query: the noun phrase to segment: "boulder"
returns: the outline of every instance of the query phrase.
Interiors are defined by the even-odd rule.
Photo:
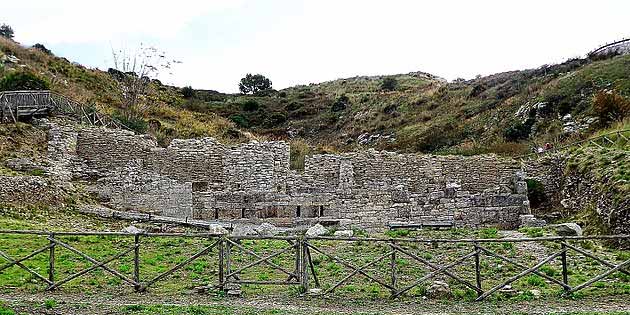
[[[353,231],[351,230],[337,230],[339,231],[335,231],[334,234],[335,237],[352,237],[353,235]]]
[[[278,228],[273,225],[269,223],[265,222],[266,223],[263,223],[259,226],[253,229],[257,232],[258,235],[263,236],[274,236],[278,234]]]
[[[140,229],[132,225],[131,225],[127,227],[123,229],[122,228],[122,232],[132,234],[138,234],[143,233],[146,231],[142,229]]]
[[[426,293],[428,297],[433,298],[443,298],[449,296],[450,296],[451,292],[449,285],[445,282],[437,280],[436,280],[426,289]]]
[[[546,221],[542,219],[537,218],[533,215],[520,215],[519,218],[520,219],[520,223],[519,227],[542,227],[546,226]]]
[[[5,165],[10,169],[16,171],[32,171],[37,169],[41,170],[41,168],[35,163],[31,160],[27,158],[13,158],[15,159],[10,159],[6,161]]]
[[[328,233],[328,231],[325,227],[320,224],[316,224],[308,229],[306,233],[306,236],[313,237],[320,236],[324,235]]]
[[[562,223],[564,224],[559,224],[555,226],[555,230],[558,235],[563,236],[582,236],[582,230],[580,226],[578,224],[574,223]]]
[[[313,288],[309,289],[308,293],[313,295],[317,295],[321,294],[323,290],[319,288]]]
[[[258,234],[251,225],[236,225],[233,230],[231,234],[233,236],[249,236],[258,235]]]
[[[222,226],[218,224],[210,224],[208,227],[208,233],[215,234],[219,235],[228,234],[228,231]]]

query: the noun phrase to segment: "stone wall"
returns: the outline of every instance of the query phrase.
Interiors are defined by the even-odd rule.
[[[201,182],[207,183],[212,187],[217,187],[221,188],[224,182],[223,166],[223,158],[226,148],[221,144],[210,138],[203,139],[173,140],[167,148],[152,148],[148,154],[145,163],[145,167],[160,174],[166,175],[174,179],[182,181]]]
[[[523,161],[523,169],[528,179],[536,180],[542,184],[547,202],[548,203],[541,206],[546,207],[551,207],[559,205],[561,200],[563,199],[562,194],[563,187],[565,186],[565,176],[564,172],[566,164],[566,156],[561,153],[551,153],[536,159]]]
[[[23,204],[35,204],[39,203],[43,204],[52,205],[59,203],[63,200],[63,195],[61,191],[45,178],[36,176],[10,176],[0,175],[0,203]]]
[[[193,218],[192,186],[191,182],[181,182],[159,174],[144,170],[137,165],[129,165],[111,173],[98,181],[96,188],[100,201],[115,209],[136,211],[144,213],[181,218]]]
[[[89,166],[95,169],[105,171],[125,166],[131,162],[140,160],[141,161],[147,160],[152,150],[157,148],[157,143],[147,136],[139,136],[130,131],[109,129],[105,128],[84,128],[78,133],[76,151],[78,156],[86,161]]]
[[[159,148],[153,140],[124,131],[89,128],[78,132],[76,155],[88,165],[101,171],[98,186],[101,195],[112,207],[172,216],[214,220],[284,219],[288,222],[311,218],[330,220],[350,220],[358,226],[368,228],[381,228],[396,222],[421,225],[474,226],[495,225],[511,227],[517,226],[519,214],[530,213],[522,178],[515,177],[521,166],[513,160],[490,155],[470,157],[437,156],[372,151],[306,156],[304,172],[289,170],[289,145],[285,142],[252,142],[247,144],[228,146],[218,143],[213,139],[174,140],[167,148]]]

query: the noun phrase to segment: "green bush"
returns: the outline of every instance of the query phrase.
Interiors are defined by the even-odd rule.
[[[195,91],[191,86],[187,86],[182,88],[181,92],[183,96],[183,97],[188,99],[194,97],[195,95]]]
[[[534,179],[528,179],[526,180],[528,192],[528,198],[530,202],[530,206],[533,208],[538,208],[547,201],[547,198],[544,191],[544,185],[540,182]]]
[[[52,55],[52,52],[48,49],[42,44],[38,43],[37,43],[32,46],[32,48],[33,48],[41,51],[48,55]]]
[[[398,83],[396,79],[391,77],[387,77],[383,79],[380,85],[381,90],[388,91],[394,91],[397,87]]]
[[[242,104],[243,108],[243,110],[250,112],[255,111],[259,109],[259,103],[254,100],[247,100]]]
[[[246,128],[249,127],[249,123],[247,119],[244,116],[236,114],[234,115],[232,115],[228,118],[232,121],[238,126],[242,128]]]
[[[273,113],[267,120],[267,126],[271,127],[275,127],[280,125],[286,122],[287,121],[287,117],[286,114],[282,113]]]
[[[335,112],[341,111],[345,110],[349,103],[349,98],[345,95],[341,95],[336,99],[331,108],[332,111]]]
[[[49,83],[45,79],[41,78],[34,74],[30,72],[12,72],[6,75],[0,82],[0,91],[30,90],[45,90],[49,89]]]
[[[128,128],[140,134],[145,133],[148,128],[148,123],[139,115],[133,111],[129,110],[122,110],[121,111],[117,111],[111,116],[115,119],[121,123]]]
[[[531,129],[535,121],[531,116],[524,123],[520,122],[517,122],[507,128],[504,132],[503,136],[505,140],[511,142],[515,142],[519,140],[523,140],[529,138],[531,131]]]

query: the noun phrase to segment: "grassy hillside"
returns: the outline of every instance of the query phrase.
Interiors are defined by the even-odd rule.
[[[607,123],[595,120],[611,113],[605,109],[594,110],[593,101],[598,92],[612,93],[625,103],[625,110],[617,113],[616,120],[630,114],[630,55],[605,58],[601,60],[573,59],[561,64],[534,69],[501,73],[466,81],[448,82],[430,74],[419,72],[387,76],[357,77],[288,88],[280,91],[271,90],[252,95],[226,94],[208,90],[196,90],[190,95],[181,88],[166,86],[155,80],[144,100],[146,107],[141,124],[165,146],[174,138],[213,136],[225,142],[238,142],[257,137],[292,140],[295,153],[361,150],[369,147],[406,152],[424,152],[462,154],[496,153],[509,155],[525,153],[542,143],[565,141],[586,136],[606,127]],[[19,64],[9,64],[0,68],[0,77],[14,71],[29,70],[47,79],[54,90],[95,106],[116,117],[121,105],[118,82],[106,72],[86,68],[35,49],[23,47],[7,39],[0,39],[0,49],[4,55],[14,55],[20,59]],[[384,90],[382,83],[387,79],[396,81],[395,86]],[[580,131],[567,132],[567,128]]]
[[[234,121],[243,128],[271,137],[304,139],[310,144],[343,151],[372,147],[407,152],[426,152],[472,154],[491,152],[510,154],[526,153],[533,146],[540,143],[564,141],[588,135],[607,125],[594,120],[604,114],[593,109],[593,97],[600,91],[612,91],[627,101],[630,94],[630,56],[625,55],[596,61],[576,58],[561,64],[529,70],[508,72],[470,80],[448,83],[436,77],[422,73],[387,76],[398,81],[395,91],[385,91],[379,87],[385,77],[358,77],[289,88],[281,91],[269,91],[256,96],[232,95],[199,91],[183,105],[193,111],[215,113]],[[579,133],[565,133],[563,127],[572,123],[583,126]],[[571,119],[561,119],[571,113]]]
[[[120,115],[121,105],[121,96],[118,83],[109,73],[95,69],[89,69],[66,59],[49,54],[37,49],[24,47],[13,41],[0,37],[0,60],[4,57],[14,56],[18,58],[19,62],[0,62],[0,79],[13,72],[30,72],[46,80],[49,84],[51,90],[68,96],[88,105],[92,105],[102,112],[115,116]],[[184,101],[179,88],[162,85],[159,81],[152,81],[148,94],[143,99],[143,104],[149,109],[143,112],[143,124],[147,127],[147,131],[155,136],[161,144],[167,144],[172,138],[182,138],[212,136],[226,142],[245,141],[250,135],[240,132],[232,122],[224,118],[211,113],[190,111],[182,107]]]

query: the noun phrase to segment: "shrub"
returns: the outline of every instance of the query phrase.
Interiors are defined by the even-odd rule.
[[[57,301],[53,299],[46,299],[44,303],[44,305],[47,309],[51,309],[55,307],[57,305]]]
[[[182,88],[181,92],[183,96],[183,97],[188,99],[194,97],[195,95],[195,90],[190,86],[185,86],[187,87]]]
[[[395,78],[391,77],[385,77],[381,82],[380,86],[381,90],[386,91],[393,91],[397,88],[398,84],[398,82]]]
[[[349,103],[349,98],[345,95],[341,95],[336,99],[331,108],[332,111],[335,112],[341,111],[345,110],[347,106]]]
[[[267,125],[271,127],[277,126],[282,124],[286,122],[287,121],[287,117],[286,114],[282,113],[273,113],[267,120]]]
[[[466,138],[467,134],[465,130],[450,120],[448,123],[430,128],[425,133],[418,141],[417,138],[411,139],[417,149],[422,152],[433,152],[446,147],[450,147],[458,144]]]
[[[528,190],[528,198],[530,202],[530,206],[533,208],[538,208],[547,201],[547,198],[544,191],[544,185],[540,182],[536,180],[532,179],[526,179],[527,186]]]
[[[45,79],[41,78],[34,74],[30,72],[11,72],[4,77],[0,82],[0,91],[23,90],[47,90],[49,87],[49,83]]]
[[[255,111],[259,109],[259,103],[254,100],[248,100],[244,102],[242,106],[243,106],[243,110],[248,111],[248,112]]]
[[[232,115],[228,118],[232,121],[238,126],[242,128],[246,128],[249,126],[249,122],[248,121],[245,117],[241,115],[235,114],[236,115]]]
[[[42,44],[38,43],[36,43],[36,44],[31,47],[35,49],[36,49],[45,53],[45,54],[52,55],[52,52],[48,49]]]
[[[520,140],[527,139],[530,135],[532,127],[535,121],[533,118],[528,118],[525,123],[517,122],[510,126],[505,130],[503,135],[504,139],[510,142],[514,142]]]
[[[302,104],[298,102],[294,101],[290,101],[285,107],[286,110],[289,111],[294,111],[302,107]]]
[[[306,155],[310,153],[311,150],[308,144],[302,140],[295,140],[290,142],[290,169],[297,170],[304,170],[305,163],[305,159]]]
[[[4,24],[1,26],[0,27],[0,36],[10,39],[12,39],[14,36],[14,32],[10,25]]]
[[[139,114],[132,110],[120,110],[113,113],[112,117],[117,120],[128,128],[136,132],[141,134],[146,132],[148,128],[148,124]]]
[[[617,93],[618,92],[614,91],[600,91],[594,96],[593,103],[593,109],[598,116],[602,124],[606,125],[615,120],[621,121],[624,118],[630,116],[630,101]]]

